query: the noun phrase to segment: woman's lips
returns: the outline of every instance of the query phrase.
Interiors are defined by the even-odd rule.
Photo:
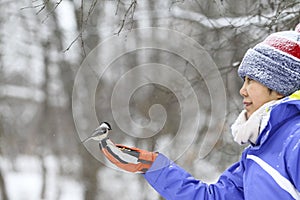
[[[244,107],[247,107],[251,105],[253,103],[249,102],[245,102],[244,100],[243,105],[244,103]]]

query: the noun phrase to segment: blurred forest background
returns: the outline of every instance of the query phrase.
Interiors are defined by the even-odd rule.
[[[232,141],[229,127],[242,108],[239,88],[242,83],[236,72],[238,66],[246,50],[265,38],[269,34],[276,31],[293,29],[300,21],[300,0],[247,0],[243,1],[233,0],[106,0],[1,0],[0,5],[0,140],[0,199],[74,199],[93,199],[154,200],[163,199],[144,181],[141,176],[118,171],[107,167],[95,159],[80,142],[74,123],[72,109],[72,92],[77,71],[85,58],[98,44],[111,36],[136,28],[151,27],[169,28],[186,34],[201,44],[211,56],[221,72],[226,91],[226,121],[221,135],[213,150],[204,159],[197,158],[197,147],[201,144],[202,136],[207,129],[205,126],[200,128],[199,135],[194,142],[195,154],[190,153],[177,160],[179,164],[198,178],[210,183],[215,181],[220,173],[239,158],[242,148]],[[160,133],[143,141],[133,138],[119,137],[117,143],[129,143],[151,150],[161,138],[172,138],[180,121],[180,110],[176,96],[164,88],[151,85],[136,91],[131,100],[131,111],[134,119],[147,119],[150,106],[155,103],[163,105],[168,115],[168,119]],[[210,116],[210,96],[203,80],[198,74],[191,81],[193,85],[197,89],[204,116]],[[96,99],[96,107],[98,118],[109,120],[115,129],[119,131],[109,110],[111,105]],[[105,79],[102,84],[108,87],[98,87],[96,98],[109,98],[113,79]],[[124,67],[140,65],[139,54],[134,54],[125,62]],[[162,60],[161,53],[150,52],[152,62]],[[170,55],[168,62],[169,67],[179,61]],[[92,130],[97,127],[89,127],[88,118],[81,118],[86,122],[87,130]],[[101,53],[104,57],[114,49],[106,49]],[[127,48],[121,45],[114,48]],[[116,67],[116,74],[121,73]],[[177,151],[175,147],[169,151]],[[165,41],[173,43],[177,41]]]

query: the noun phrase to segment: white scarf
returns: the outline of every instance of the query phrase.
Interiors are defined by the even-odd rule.
[[[269,114],[270,112],[269,108],[273,105],[279,101],[273,100],[263,105],[258,109],[250,116],[248,120],[247,121],[246,114],[246,110],[244,110],[240,113],[238,117],[234,123],[231,127],[233,138],[234,136],[234,141],[241,145],[249,143],[254,144],[255,144],[258,137],[260,133],[266,126],[270,116]]]

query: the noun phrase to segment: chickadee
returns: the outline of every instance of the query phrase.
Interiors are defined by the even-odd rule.
[[[106,138],[110,130],[112,130],[110,124],[106,122],[102,122],[99,127],[95,129],[91,136],[83,140],[82,143],[83,143],[91,139],[98,141],[100,141],[105,138]]]

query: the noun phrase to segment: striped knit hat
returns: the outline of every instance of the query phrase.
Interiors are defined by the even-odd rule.
[[[300,23],[294,31],[285,31],[274,33],[269,36],[262,42],[256,45],[253,49],[249,49],[246,53],[238,70],[239,76],[243,78],[246,76],[261,83],[271,89],[276,91],[282,95],[287,96],[300,89]]]

